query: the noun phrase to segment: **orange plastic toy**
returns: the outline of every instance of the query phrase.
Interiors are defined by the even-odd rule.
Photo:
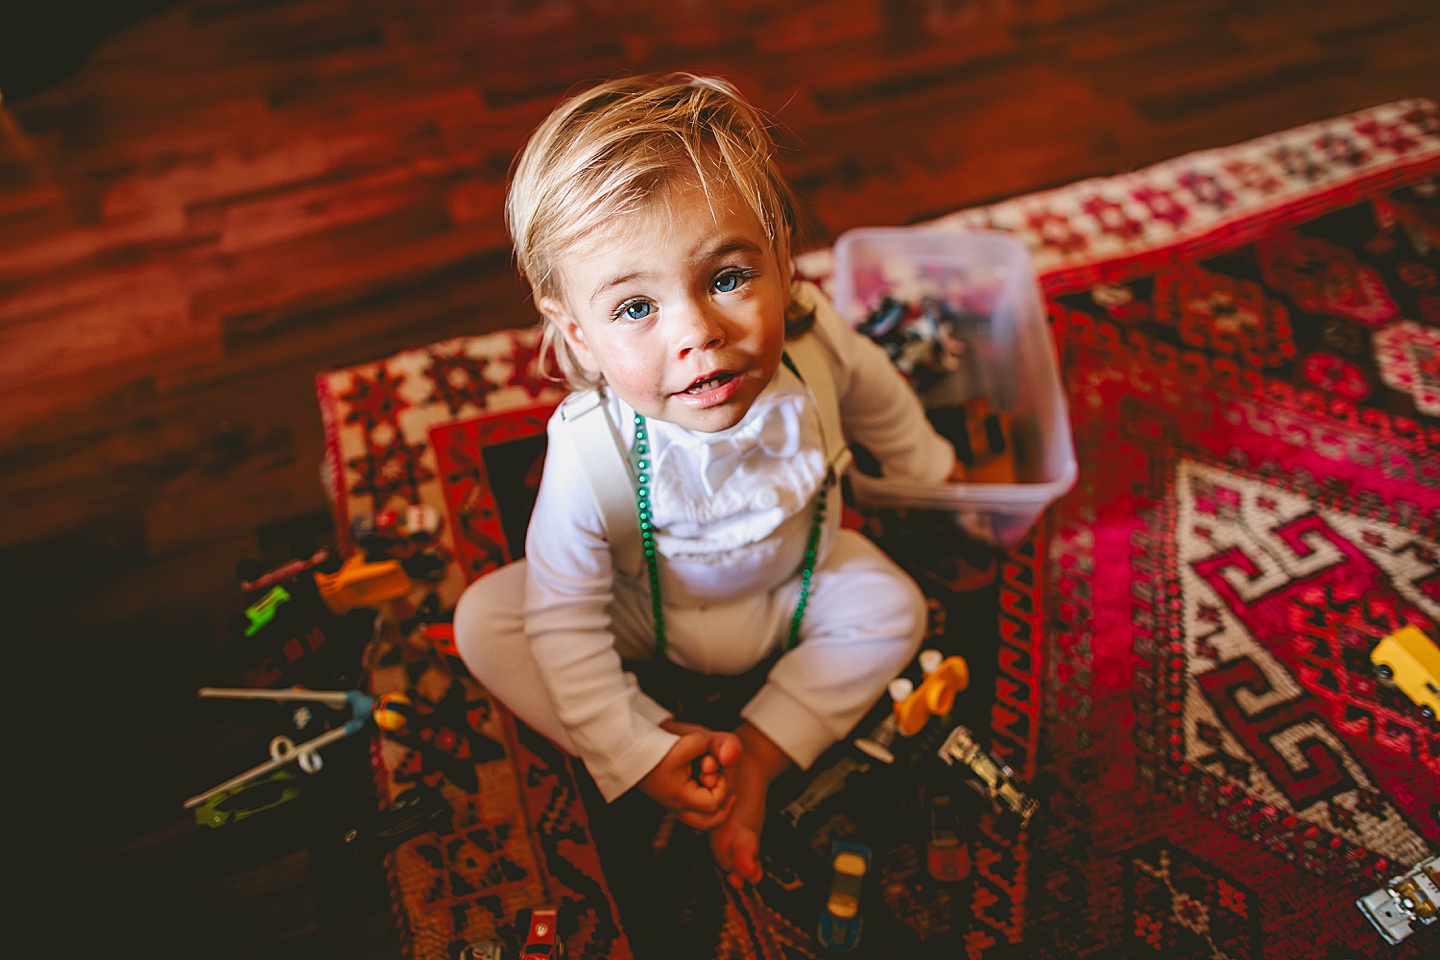
[[[893,707],[900,733],[905,736],[912,736],[919,732],[931,716],[944,716],[950,712],[955,695],[968,687],[968,667],[964,658],[957,656],[943,657],[938,650],[926,650],[921,652],[919,659],[924,678],[917,689],[904,677],[891,682],[890,692],[894,702]]]
[[[381,604],[409,593],[413,584],[398,560],[368,562],[363,554],[355,554],[346,559],[339,570],[333,574],[317,572],[313,575],[322,600],[338,615],[343,615],[353,609],[362,608],[378,609]]]

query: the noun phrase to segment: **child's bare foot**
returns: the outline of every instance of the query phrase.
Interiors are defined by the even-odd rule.
[[[729,814],[710,834],[712,852],[731,885],[738,888],[746,882],[757,883],[764,877],[759,852],[759,842],[766,814],[766,800],[771,782],[792,764],[789,758],[771,741],[750,724],[744,723],[735,731],[743,748],[732,769],[731,790],[734,803]]]
[[[732,783],[734,802],[728,817],[710,832],[711,849],[718,865],[726,872],[728,882],[739,889],[745,882],[757,883],[764,877],[759,857],[759,842],[765,819],[768,784],[748,762],[745,756],[736,767]]]

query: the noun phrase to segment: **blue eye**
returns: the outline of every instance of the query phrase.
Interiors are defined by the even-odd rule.
[[[642,300],[636,300],[622,306],[620,313],[623,317],[633,320],[641,320],[647,318],[653,310],[653,306],[650,302]]]
[[[713,287],[716,292],[724,293],[733,292],[740,284],[741,278],[739,273],[731,271],[721,275],[713,282]]]

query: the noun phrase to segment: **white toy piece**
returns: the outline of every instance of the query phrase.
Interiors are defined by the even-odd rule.
[[[1388,943],[1397,944],[1412,934],[1416,926],[1432,924],[1440,913],[1440,856],[1431,856],[1405,873],[1394,877],[1383,887],[1357,900],[1356,905],[1377,929]]]

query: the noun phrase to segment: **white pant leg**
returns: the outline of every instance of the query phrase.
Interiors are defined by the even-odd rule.
[[[466,588],[457,604],[454,617],[456,645],[467,668],[489,694],[505,705],[513,714],[572,756],[581,753],[560,720],[526,637],[524,613],[527,567],[523,558],[485,574]],[[612,621],[617,634],[616,646],[623,658],[650,659],[653,630],[649,622],[648,594],[643,605],[627,591],[617,587],[617,601],[611,604]],[[657,723],[670,715],[647,697],[647,715]],[[633,688],[639,685],[633,674],[625,674],[626,683]]]
[[[923,640],[927,618],[925,597],[911,578],[870,541],[854,531],[842,530],[815,574],[801,629],[801,642],[777,661],[766,685],[741,712],[800,766],[807,767],[829,746],[849,733],[884,691],[889,681],[902,672],[915,656]],[[779,593],[790,595],[784,628],[787,633],[795,594],[790,588]]]
[[[524,606],[527,564],[521,559],[489,572],[468,586],[457,603],[454,619],[456,644],[462,659],[473,676],[517,717],[572,755],[578,753],[572,739],[561,724],[539,673],[524,631]]]

